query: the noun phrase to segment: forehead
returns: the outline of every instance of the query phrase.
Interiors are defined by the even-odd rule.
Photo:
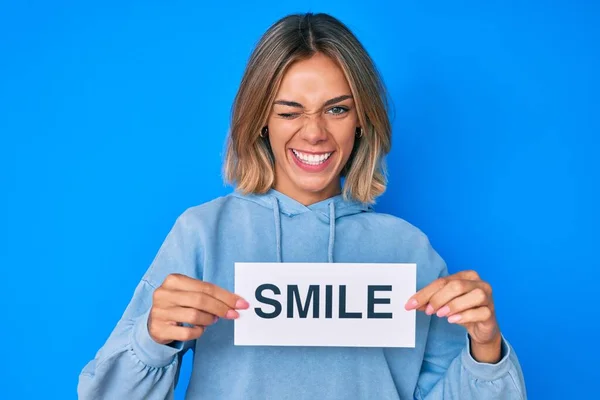
[[[322,53],[317,53],[310,58],[297,61],[292,64],[284,74],[279,89],[277,97],[304,97],[307,99],[321,100],[324,96],[327,99],[340,95],[351,94],[350,87],[342,70],[336,62]]]

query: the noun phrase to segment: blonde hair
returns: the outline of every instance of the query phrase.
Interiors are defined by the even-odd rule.
[[[296,61],[309,58],[319,52],[336,61],[343,71],[349,84],[355,102],[363,137],[356,138],[353,152],[341,175],[345,177],[343,192],[345,197],[367,203],[373,203],[376,197],[385,191],[387,183],[384,158],[391,149],[391,127],[388,115],[387,93],[375,65],[361,43],[343,23],[328,14],[291,14],[283,18],[270,27],[259,41],[250,57],[232,108],[231,127],[227,142],[224,166],[225,179],[243,193],[264,193],[272,187],[275,181],[273,157],[268,140],[261,137],[261,130],[266,125],[270,111],[283,76],[289,66]]]

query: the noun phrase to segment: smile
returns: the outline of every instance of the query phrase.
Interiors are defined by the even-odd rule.
[[[332,153],[332,152],[317,154],[304,153],[294,149],[292,151],[296,158],[298,160],[302,163],[307,165],[316,166],[322,164],[328,160]]]

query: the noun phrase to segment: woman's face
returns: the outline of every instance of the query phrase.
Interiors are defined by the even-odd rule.
[[[349,85],[342,71],[335,62],[320,52],[309,59],[298,61],[290,66],[283,78],[268,120],[268,135],[275,160],[275,189],[306,205],[322,200],[340,193],[340,174],[351,154],[359,122]]]

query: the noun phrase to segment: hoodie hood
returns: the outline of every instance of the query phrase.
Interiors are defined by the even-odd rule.
[[[250,201],[254,202],[273,211],[273,222],[275,226],[277,257],[278,262],[282,262],[281,237],[281,214],[291,217],[306,213],[312,213],[320,220],[324,223],[329,224],[328,262],[334,262],[333,257],[335,238],[336,220],[348,216],[364,212],[373,212],[372,208],[367,204],[351,200],[347,200],[340,194],[313,204],[306,206],[290,197],[274,189],[270,189],[266,194],[250,194],[246,195],[236,191],[233,196]]]

